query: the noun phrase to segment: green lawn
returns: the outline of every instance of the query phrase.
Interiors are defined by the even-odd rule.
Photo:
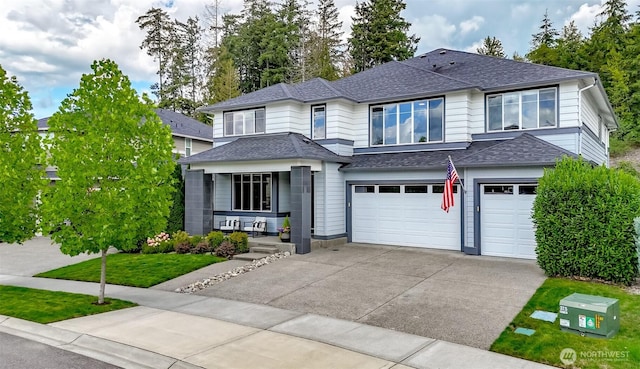
[[[540,287],[511,324],[491,346],[492,351],[560,367],[573,368],[572,366],[564,366],[560,360],[560,352],[565,348],[571,348],[577,352],[577,360],[573,365],[578,368],[589,369],[615,368],[626,369],[636,369],[640,367],[640,295],[630,295],[620,287],[590,282],[577,281],[557,278],[549,278]],[[617,335],[610,339],[591,338],[561,331],[558,318],[554,324],[529,317],[536,309],[558,313],[559,301],[575,292],[619,299],[621,314],[620,329]],[[516,327],[532,328],[537,331],[531,336],[517,334],[513,332]],[[604,355],[620,355],[617,360],[603,358]]]
[[[118,253],[107,256],[106,278],[108,284],[113,284],[147,288],[214,263],[225,261],[226,259],[207,254],[194,255],[190,254],[136,254]],[[90,260],[35,275],[39,277],[95,282],[100,282],[100,258]]]
[[[93,296],[56,291],[52,291],[0,285],[0,315],[4,315],[45,324],[58,321],[106,312],[136,306],[133,302],[114,299],[105,299],[106,305],[96,305],[97,297]]]

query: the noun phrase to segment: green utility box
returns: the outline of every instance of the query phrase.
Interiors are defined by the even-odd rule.
[[[559,309],[560,326],[561,330],[579,334],[583,336],[602,338],[609,338],[613,336],[618,332],[620,325],[620,311],[618,299],[575,293],[560,300]]]

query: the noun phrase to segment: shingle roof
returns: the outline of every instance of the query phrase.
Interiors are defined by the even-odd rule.
[[[209,141],[213,141],[213,129],[212,127],[183,114],[175,112],[170,110],[157,108],[154,112],[159,116],[163,123],[170,126],[171,130],[174,135],[191,137]]]
[[[243,137],[241,137],[231,142],[179,160],[180,164],[186,164],[204,162],[256,161],[263,160],[294,159],[307,159],[341,163],[345,163],[350,162],[351,158],[338,155],[300,134],[294,133],[283,133],[279,134],[271,134]]]
[[[484,141],[474,141],[465,149],[437,151],[406,152],[396,153],[364,154],[352,156],[352,161],[341,169],[345,171],[362,170],[419,170],[444,168],[447,163],[447,157],[451,157],[457,167],[511,166],[533,166],[554,164],[556,160],[564,155],[576,157],[576,155],[547,142],[526,133],[512,139]]]
[[[518,61],[466,52],[444,49],[438,49],[428,53],[403,61],[404,65],[410,65],[418,68],[431,70],[441,75],[462,80],[483,90],[513,88],[530,85],[537,85],[581,78],[590,78],[597,77],[596,73],[573,70]]]
[[[173,135],[190,137],[213,142],[213,128],[205,124],[183,114],[175,112],[170,110],[157,108],[155,111],[164,124],[170,126]],[[46,130],[49,128],[48,121],[50,117],[38,119],[37,124],[39,130]]]
[[[527,133],[523,133],[515,138],[503,141],[497,144],[466,156],[457,162],[455,165],[469,167],[492,166],[517,166],[546,165],[555,164],[557,159],[566,156],[577,157],[577,155],[532,135]]]
[[[487,91],[557,83],[566,80],[598,77],[595,73],[585,72],[506,59],[447,49],[439,49],[401,62],[392,61],[342,79],[330,82],[319,78],[293,85],[282,83],[209,106],[199,108],[203,111],[210,111],[260,106],[277,101],[290,100],[309,103],[314,101],[341,98],[359,102],[372,102],[416,97],[420,96],[425,97],[443,94],[447,92],[466,89],[475,89]]]

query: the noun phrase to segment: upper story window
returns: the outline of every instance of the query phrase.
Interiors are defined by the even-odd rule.
[[[326,139],[326,108],[324,104],[319,106],[312,106],[312,133],[313,139]]]
[[[536,90],[519,91],[500,94],[487,95],[487,131],[496,131],[556,127],[557,123],[557,90],[555,87]]]
[[[192,152],[192,139],[190,138],[185,138],[185,155],[186,157],[191,156]]]
[[[444,122],[444,98],[425,100],[389,104],[371,107],[370,122],[370,145],[390,145],[435,142],[443,142]]]
[[[224,136],[245,135],[260,133],[265,133],[265,109],[263,108],[249,110],[228,112],[224,112]]]

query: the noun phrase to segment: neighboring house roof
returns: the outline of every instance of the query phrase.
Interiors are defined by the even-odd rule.
[[[279,134],[270,134],[255,136],[241,137],[231,142],[208,150],[179,160],[180,164],[187,164],[205,162],[257,161],[262,160],[297,159],[307,159],[341,163],[345,163],[350,162],[351,158],[338,155],[300,134],[294,133],[281,133]]]
[[[262,106],[269,103],[288,100],[310,103],[316,101],[340,98],[362,103],[426,96],[435,96],[457,90],[474,89],[486,91],[550,84],[576,79],[597,78],[597,73],[579,71],[512,60],[447,49],[439,49],[401,62],[392,61],[342,79],[330,82],[320,78],[292,85],[282,83],[199,109],[204,112]]]
[[[213,141],[213,130],[212,126],[207,125],[201,122],[183,114],[169,110],[157,108],[154,112],[159,116],[163,123],[170,126],[173,135],[199,139],[211,142]]]
[[[176,136],[192,138],[205,141],[213,142],[213,128],[210,126],[196,120],[183,114],[175,112],[170,110],[157,108],[155,111],[164,124],[168,125],[171,129],[173,135]],[[37,121],[38,130],[49,130],[48,121],[50,117],[42,118]]]
[[[369,170],[418,170],[444,168],[447,164],[447,159],[450,155],[456,167],[511,166],[534,166],[554,164],[556,160],[564,155],[578,157],[572,153],[526,133],[515,138],[503,140],[477,141],[472,142],[466,149],[435,151],[405,152],[397,153],[366,154],[353,156],[350,163],[340,169],[344,171]]]

